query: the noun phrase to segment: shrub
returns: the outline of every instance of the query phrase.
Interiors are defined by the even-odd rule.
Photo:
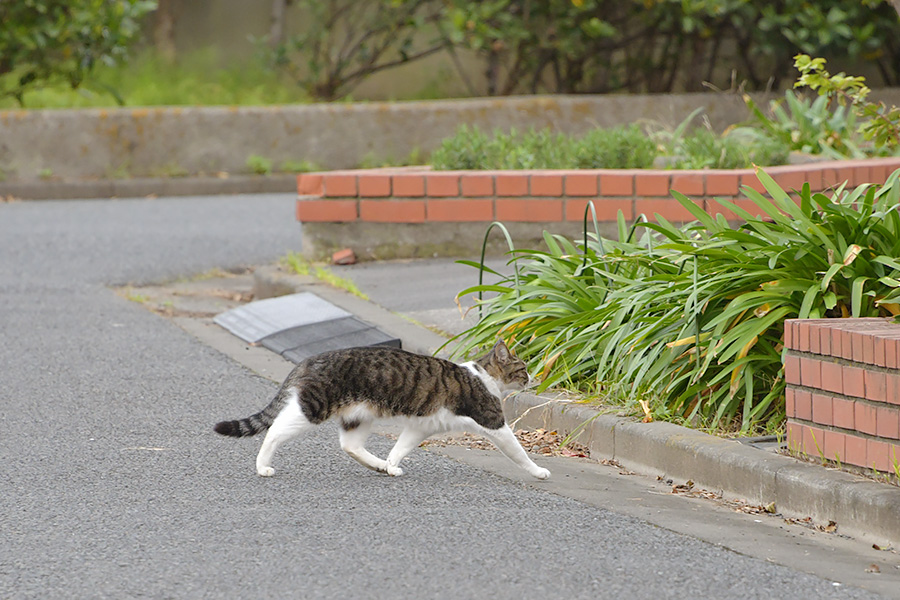
[[[457,355],[462,356],[503,336],[543,379],[539,390],[562,383],[618,394],[626,401],[652,399],[656,411],[708,426],[724,426],[749,431],[762,425],[772,431],[784,419],[782,348],[783,319],[834,316],[881,316],[900,313],[900,169],[889,177],[884,186],[864,185],[852,190],[838,189],[830,197],[803,186],[797,205],[762,169],[757,172],[771,199],[747,187],[742,192],[758,209],[759,217],[725,200],[718,201],[746,221],[733,229],[720,214],[714,218],[681,194],[674,196],[698,221],[676,228],[657,214],[657,223],[641,222],[629,231],[620,212],[618,241],[593,236],[585,245],[545,233],[548,250],[516,250],[517,273],[494,285],[471,287],[460,294],[491,292],[495,296],[479,304],[484,313],[479,323],[455,338]]]

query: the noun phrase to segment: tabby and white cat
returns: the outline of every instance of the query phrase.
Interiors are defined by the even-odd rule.
[[[550,471],[533,463],[505,422],[500,397],[505,392],[523,389],[529,380],[524,362],[512,354],[501,339],[483,358],[461,364],[386,347],[353,348],[323,353],[301,362],[288,376],[273,400],[265,409],[245,419],[219,422],[214,428],[219,434],[236,437],[250,436],[268,430],[256,460],[257,473],[262,476],[273,476],[272,458],[280,445],[332,417],[339,418],[341,448],[354,459],[368,468],[394,476],[403,475],[400,462],[425,439],[437,433],[464,430],[480,434],[492,441],[507,457],[538,479],[548,479]],[[388,418],[400,419],[405,425],[386,461],[374,456],[364,446],[374,420]]]

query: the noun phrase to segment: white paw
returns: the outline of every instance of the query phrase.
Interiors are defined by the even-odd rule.
[[[403,475],[404,471],[399,467],[390,465],[386,465],[386,473],[391,476],[398,477]]]
[[[549,470],[544,468],[539,467],[531,473],[534,477],[541,480],[545,480],[549,478],[551,474]]]
[[[271,467],[258,467],[257,470],[259,476],[266,477],[271,477],[275,474],[275,469]]]

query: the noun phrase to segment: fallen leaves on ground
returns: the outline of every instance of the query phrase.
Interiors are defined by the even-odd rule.
[[[563,446],[564,437],[555,430],[536,429],[532,431],[520,430],[515,431],[515,435],[525,450],[529,452],[546,456],[557,456],[583,458],[590,458],[590,452],[587,447],[577,443],[571,442]],[[468,433],[440,439],[428,439],[421,445],[439,447],[452,445],[484,450],[493,449],[493,444],[484,438]],[[609,464],[605,461],[600,462],[604,464]]]

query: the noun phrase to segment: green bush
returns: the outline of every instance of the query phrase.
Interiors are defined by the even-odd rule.
[[[24,92],[46,83],[62,83],[76,89],[98,64],[114,64],[124,59],[127,47],[139,34],[139,18],[156,7],[156,2],[144,0],[30,0],[0,2],[0,22],[4,23],[0,31],[0,97],[10,96],[22,103]]]
[[[444,139],[441,144],[431,155],[430,162],[435,170],[486,169],[557,169],[586,168],[646,168],[651,166],[656,154],[655,144],[636,125],[592,130],[580,139],[563,134],[551,134],[549,130],[521,132],[512,129],[508,135],[498,130],[490,138],[477,128],[462,125],[454,136]]]
[[[463,356],[502,337],[512,343],[533,374],[543,374],[540,390],[562,383],[628,401],[651,400],[655,413],[705,426],[751,431],[762,427],[772,432],[783,420],[783,320],[790,318],[886,316],[900,312],[900,169],[889,177],[884,186],[865,185],[851,191],[840,188],[831,195],[810,192],[808,184],[801,189],[799,207],[762,169],[757,172],[771,199],[747,187],[742,192],[758,208],[761,218],[725,200],[718,201],[746,221],[733,229],[720,214],[714,218],[680,193],[674,196],[698,221],[678,228],[657,215],[657,223],[642,222],[629,231],[620,212],[618,241],[593,236],[586,245],[545,233],[548,250],[518,250],[514,255],[518,272],[495,285],[471,287],[460,294],[491,292],[495,296],[479,304],[484,313],[479,323],[456,338],[456,355]]]

